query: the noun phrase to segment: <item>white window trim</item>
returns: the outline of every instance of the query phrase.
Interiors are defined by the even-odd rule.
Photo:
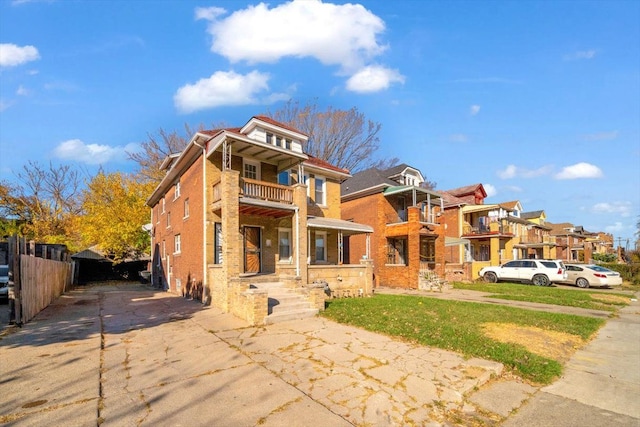
[[[178,199],[180,196],[180,181],[178,180],[174,185],[174,200]]]
[[[180,234],[176,234],[175,236],[174,234],[174,254],[180,254],[181,252],[181,236]]]
[[[315,262],[318,263],[327,263],[328,261],[328,257],[327,250],[328,252],[327,243],[327,232],[325,231],[316,231],[314,241],[314,252],[316,256],[315,258]],[[317,257],[317,251],[316,242],[320,236],[322,238],[324,242],[324,259],[318,260]]]
[[[314,200],[317,205],[322,206],[326,206],[327,204],[327,195],[326,191],[327,185],[327,180],[324,176],[315,175],[314,178]],[[317,180],[321,180],[322,182],[322,196],[323,200],[319,202],[318,200],[315,200],[317,195],[317,187],[316,189]]]
[[[289,249],[290,253],[288,258],[284,259],[280,258],[278,262],[285,263],[291,263],[291,262],[293,258],[293,242],[292,229],[290,228],[278,228],[278,254],[280,254],[280,232],[287,232],[289,235]]]
[[[245,158],[243,158],[243,163],[242,176],[245,177],[245,165],[252,165],[256,167],[256,180],[261,180],[261,163],[258,161],[252,160]]]
[[[185,198],[184,202],[183,203],[183,208],[184,214],[183,219],[185,219],[189,218],[190,214],[189,198]]]

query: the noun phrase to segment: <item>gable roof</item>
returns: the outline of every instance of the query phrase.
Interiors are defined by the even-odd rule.
[[[307,166],[323,169],[340,174],[345,175],[345,179],[351,176],[350,172],[346,169],[335,166],[328,162],[319,158],[307,154],[308,159],[303,162]]]
[[[506,209],[513,210],[520,204],[520,206],[521,206],[520,202],[518,200],[514,200],[514,201],[503,202],[499,204]]]
[[[379,188],[381,190],[390,186],[396,186],[398,183],[388,178],[386,174],[379,169],[375,168],[370,168],[355,174],[341,184],[341,196],[343,197],[359,193],[369,189],[370,190]]]
[[[536,210],[538,211],[522,212],[521,211],[520,217],[524,219],[530,219],[537,218],[541,217],[544,213],[544,211],[542,210]]]
[[[464,195],[475,194],[476,190],[480,189],[482,191],[483,197],[487,198],[487,194],[481,182],[476,184],[468,185],[467,186],[451,189],[445,191],[457,197],[463,196]]]
[[[440,195],[441,193],[443,198],[444,204],[444,209],[448,208],[458,206],[458,207],[470,204],[465,200],[456,196],[455,196],[447,191],[440,191]]]

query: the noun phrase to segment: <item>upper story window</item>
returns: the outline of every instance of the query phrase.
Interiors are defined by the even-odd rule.
[[[314,180],[315,188],[315,199],[316,204],[322,205],[326,205],[326,179],[322,177],[316,176]]]
[[[167,228],[171,227],[171,217],[170,212],[167,212],[167,219],[166,226]]]
[[[180,234],[176,234],[174,237],[174,253],[177,254],[181,253],[181,236]]]
[[[189,209],[189,198],[186,198],[184,201],[184,218],[188,218],[190,214]]]
[[[166,205],[165,199],[163,196],[161,203],[161,213],[163,214],[165,213],[165,209]]]
[[[174,200],[180,197],[180,181],[177,181],[174,186]]]
[[[244,159],[243,170],[243,177],[256,180],[260,180],[260,162]]]

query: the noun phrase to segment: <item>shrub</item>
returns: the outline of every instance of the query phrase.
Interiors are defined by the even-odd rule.
[[[640,285],[640,263],[619,264],[617,263],[607,263],[605,264],[600,264],[604,267],[620,273],[623,279],[630,282],[634,285]]]

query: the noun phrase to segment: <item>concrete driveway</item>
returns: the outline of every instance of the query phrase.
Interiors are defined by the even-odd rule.
[[[23,426],[50,425],[248,426],[365,425],[443,425],[447,415],[459,412],[471,417],[477,409],[465,401],[464,395],[501,373],[503,367],[498,363],[476,359],[466,360],[456,353],[405,343],[319,318],[314,318],[261,327],[249,327],[235,317],[184,299],[136,285],[82,288],[64,295],[19,331],[3,337],[0,343],[2,394],[0,398],[0,422]]]

